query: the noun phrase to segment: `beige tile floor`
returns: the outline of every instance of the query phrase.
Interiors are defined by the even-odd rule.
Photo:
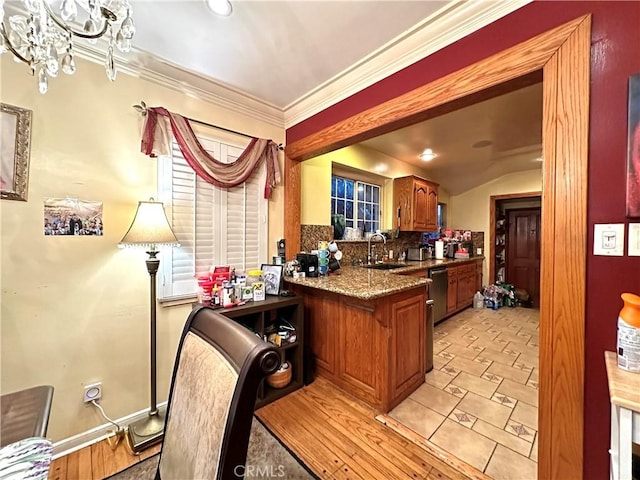
[[[478,310],[468,309],[436,325],[434,349],[434,369],[425,376],[426,383],[389,413],[390,416],[422,436],[427,441],[447,451],[495,479],[524,480],[537,478],[538,341],[539,311],[534,309],[504,307],[496,311],[487,309]]]

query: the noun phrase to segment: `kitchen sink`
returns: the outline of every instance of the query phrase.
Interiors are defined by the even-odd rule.
[[[406,267],[408,265],[404,264],[384,263],[376,263],[378,264],[364,265],[362,267],[367,268],[381,270],[388,270]]]

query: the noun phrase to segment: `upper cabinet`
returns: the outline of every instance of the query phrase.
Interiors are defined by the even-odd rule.
[[[394,227],[404,231],[435,231],[438,229],[437,220],[437,208],[438,202],[437,198],[438,184],[413,176],[394,178],[393,189]]]

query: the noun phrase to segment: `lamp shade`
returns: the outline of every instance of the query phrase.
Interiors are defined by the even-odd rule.
[[[140,201],[134,218],[127,232],[119,243],[119,247],[132,246],[150,247],[152,248],[158,245],[164,245],[179,246],[179,242],[171,228],[167,219],[162,202],[156,202],[152,199],[149,201]]]

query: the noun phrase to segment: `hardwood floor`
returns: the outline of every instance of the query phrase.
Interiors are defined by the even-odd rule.
[[[321,379],[316,379],[312,384],[258,410],[257,415],[318,477],[329,480],[348,479],[389,479],[460,480],[469,478],[427,451],[404,438],[374,419],[377,412]],[[140,457],[130,455],[122,444],[113,453],[105,440],[53,461],[49,480],[78,480],[101,479],[125,468],[155,453],[159,447],[146,452]]]
[[[160,451],[160,445],[156,445],[137,456],[129,453],[122,441],[114,452],[105,439],[97,443],[54,460],[51,465],[49,475],[49,480],[101,480],[151,456]]]

